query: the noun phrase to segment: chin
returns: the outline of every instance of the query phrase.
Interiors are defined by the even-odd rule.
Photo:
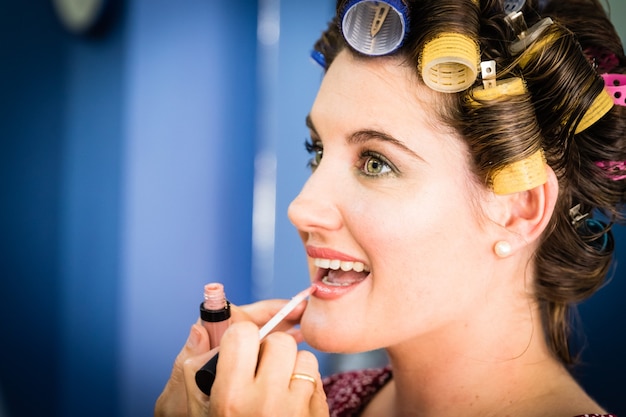
[[[330,353],[338,353],[341,351],[342,339],[344,338],[338,336],[335,332],[333,327],[325,324],[317,318],[315,319],[307,319],[307,316],[305,312],[300,324],[300,328],[304,339],[308,345],[317,350]]]
[[[300,325],[303,337],[307,344],[318,351],[329,353],[338,353],[342,354],[359,353],[365,351],[362,337],[355,333],[355,326],[342,327],[335,322],[328,322],[322,321],[317,318],[307,320],[306,313],[302,319]]]
[[[335,341],[331,341],[328,337],[319,339],[321,338],[310,339],[305,336],[304,338],[306,343],[312,348],[320,352],[335,354],[353,354],[360,353],[364,351],[363,349],[357,349],[353,347],[351,348]]]

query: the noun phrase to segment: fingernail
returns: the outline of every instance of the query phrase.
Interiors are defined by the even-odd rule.
[[[201,335],[197,328],[196,328],[194,324],[191,328],[189,336],[187,342],[187,346],[192,349],[195,349],[198,345],[199,344]]]

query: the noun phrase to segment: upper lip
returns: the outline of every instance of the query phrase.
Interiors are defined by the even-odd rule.
[[[355,258],[345,254],[329,248],[324,248],[311,246],[307,246],[306,249],[307,255],[311,258],[317,258],[333,260],[337,260],[345,262],[360,262],[367,266],[367,263],[360,259]]]

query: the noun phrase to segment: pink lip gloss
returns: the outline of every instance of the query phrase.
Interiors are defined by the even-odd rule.
[[[210,283],[204,286],[204,300],[200,306],[200,316],[202,323],[209,335],[211,349],[219,346],[222,336],[230,324],[230,318],[231,314],[230,305],[225,296],[224,287],[221,283]]]
[[[311,286],[297,294],[274,315],[259,331],[259,339],[262,340],[272,330],[293,310],[304,300],[315,291],[315,287]],[[209,396],[216,376],[216,368],[219,355],[219,351],[201,368],[196,373],[195,378],[198,388],[204,393]]]

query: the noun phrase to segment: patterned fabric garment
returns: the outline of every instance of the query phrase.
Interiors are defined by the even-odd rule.
[[[390,367],[359,370],[357,371],[350,371],[333,375],[324,379],[324,389],[326,393],[330,411],[330,417],[358,417],[377,392],[391,379],[392,374]],[[574,417],[618,417],[612,414],[605,415],[593,414],[586,414]]]

